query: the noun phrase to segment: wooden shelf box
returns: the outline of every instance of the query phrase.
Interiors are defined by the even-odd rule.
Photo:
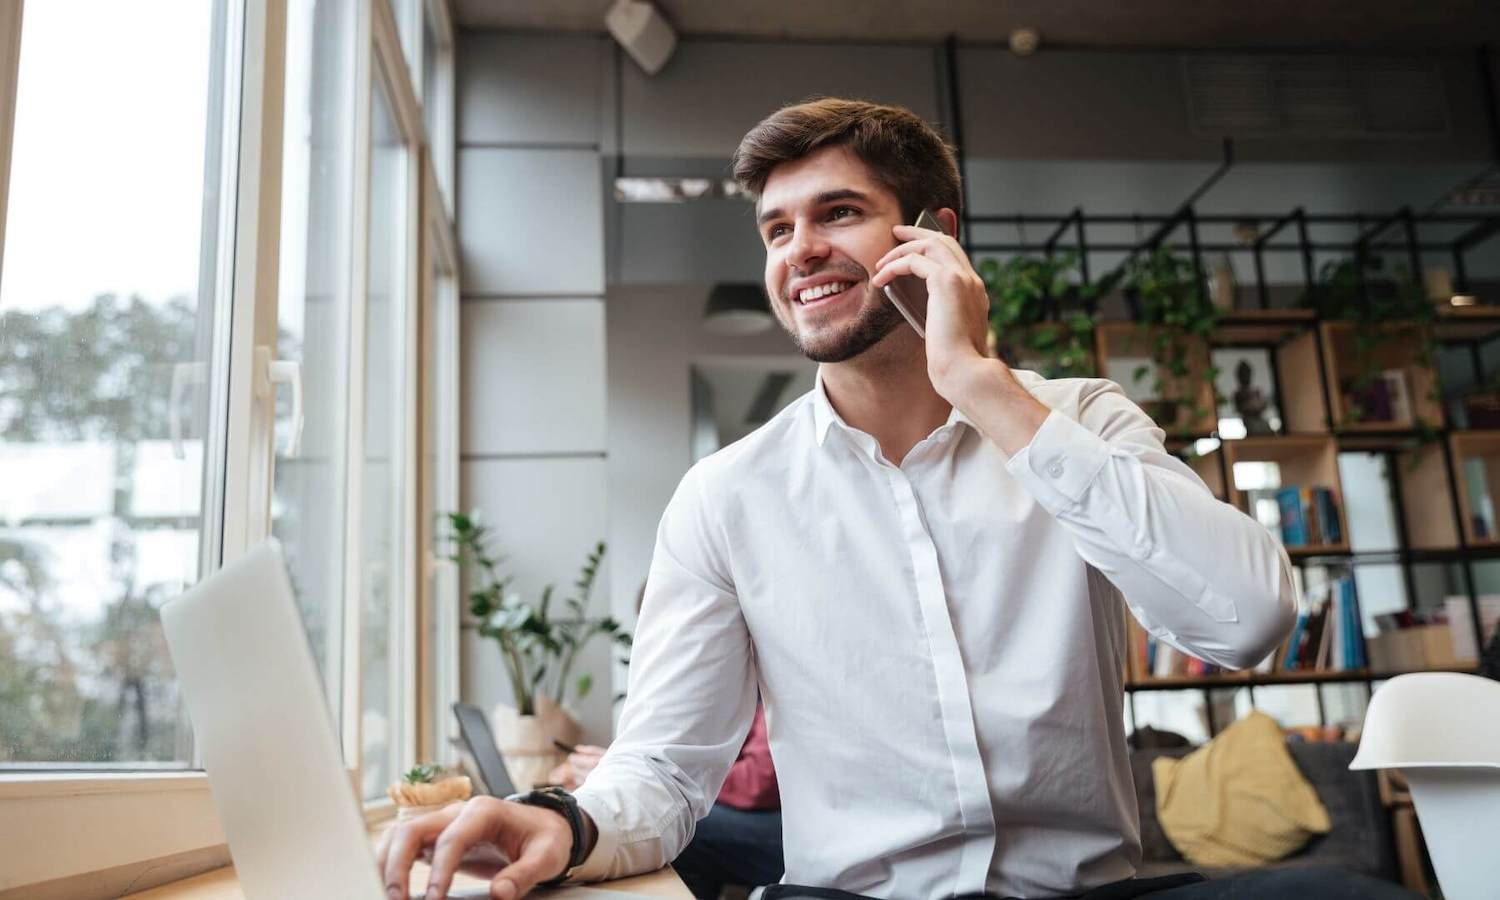
[[[1233,473],[1236,462],[1275,462],[1280,471],[1283,486],[1324,487],[1330,490],[1338,513],[1341,538],[1338,542],[1313,543],[1286,547],[1290,555],[1306,555],[1347,553],[1349,529],[1337,461],[1338,445],[1332,436],[1289,435],[1269,437],[1256,437],[1223,442],[1222,447],[1228,472],[1230,502],[1248,514],[1254,515],[1247,494],[1235,484]]]
[[[1283,432],[1290,434],[1322,434],[1328,432],[1328,411],[1322,384],[1322,372],[1319,362],[1319,332],[1315,325],[1313,311],[1304,309],[1237,311],[1221,320],[1213,336],[1213,345],[1225,347],[1263,347],[1269,350],[1281,395],[1272,399],[1281,416]]]
[[[1500,488],[1500,431],[1466,431],[1452,433],[1449,438],[1454,473],[1457,479],[1463,531],[1466,543],[1472,547],[1487,547],[1500,546],[1494,507],[1497,488]],[[1477,469],[1484,479],[1484,484],[1472,482],[1470,475],[1470,467]]]
[[[1397,453],[1391,463],[1398,468],[1395,475],[1400,487],[1408,549],[1423,550],[1451,550],[1460,548],[1458,528],[1455,519],[1445,446],[1442,441],[1432,441]]]
[[[1163,377],[1162,397],[1140,403],[1168,435],[1192,435],[1205,436],[1213,433],[1217,426],[1217,409],[1212,385],[1206,375],[1210,365],[1209,347],[1206,341],[1192,339],[1188,356],[1190,373],[1184,378]],[[1116,380],[1133,396],[1139,396],[1142,388],[1147,388],[1157,380],[1149,375],[1137,383],[1130,371],[1113,371],[1111,361],[1119,368],[1123,362],[1132,371],[1140,364],[1157,368],[1152,359],[1151,348],[1155,330],[1127,322],[1099,323],[1096,329],[1096,351],[1101,373]],[[1167,416],[1163,407],[1169,403],[1174,411]]]
[[[1387,335],[1366,353],[1369,365],[1375,372],[1396,371],[1404,376],[1408,415],[1394,420],[1360,419],[1354,416],[1345,387],[1364,373],[1357,344],[1359,330],[1352,322],[1326,322],[1319,325],[1332,423],[1335,430],[1347,432],[1405,430],[1413,429],[1419,422],[1432,427],[1441,427],[1444,419],[1440,398],[1435,398],[1436,374],[1422,359],[1423,336],[1416,326],[1395,325],[1386,327]]]

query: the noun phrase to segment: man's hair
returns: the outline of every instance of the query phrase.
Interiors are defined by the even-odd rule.
[[[959,171],[954,152],[937,131],[908,109],[840,98],[814,98],[778,110],[751,129],[742,140],[733,158],[733,173],[739,185],[758,199],[774,167],[827,147],[846,146],[870,168],[875,178],[898,198],[904,221],[910,225],[923,208],[950,208],[960,214],[962,200]]]

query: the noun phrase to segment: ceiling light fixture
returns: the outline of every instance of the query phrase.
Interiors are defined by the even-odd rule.
[[[610,33],[648,75],[655,75],[666,64],[675,50],[677,38],[675,31],[652,3],[639,0],[617,0],[606,13],[605,23]]]
[[[711,333],[728,336],[748,336],[768,330],[775,322],[764,292],[759,285],[746,283],[720,283],[715,285],[707,301],[704,314],[704,328]]]

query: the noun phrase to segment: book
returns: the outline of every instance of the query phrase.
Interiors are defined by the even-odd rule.
[[[1317,513],[1323,543],[1338,544],[1343,541],[1342,530],[1338,509],[1331,489],[1324,487],[1311,488],[1313,505]]]
[[[1309,541],[1300,487],[1288,486],[1280,489],[1275,493],[1280,513],[1280,524],[1282,540],[1285,545],[1290,547],[1307,545]]]
[[[1338,595],[1342,603],[1342,626],[1344,651],[1341,669],[1362,669],[1368,667],[1368,657],[1364,639],[1363,622],[1358,603],[1353,576],[1340,579]]]
[[[1314,505],[1312,489],[1307,487],[1301,487],[1299,497],[1303,513],[1304,526],[1307,536],[1307,543],[1314,545],[1324,543],[1322,528],[1318,508]]]
[[[1286,671],[1295,671],[1299,649],[1307,628],[1308,613],[1300,610],[1286,645],[1287,649],[1282,667]]]

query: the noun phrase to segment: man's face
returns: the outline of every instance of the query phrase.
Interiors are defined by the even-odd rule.
[[[818,362],[842,362],[863,353],[903,323],[900,313],[869,285],[875,263],[897,243],[891,229],[902,222],[899,200],[875,180],[866,164],[845,147],[830,147],[774,168],[767,180],[758,205],[758,227],[767,251],[765,281],[773,312],[806,357]]]

